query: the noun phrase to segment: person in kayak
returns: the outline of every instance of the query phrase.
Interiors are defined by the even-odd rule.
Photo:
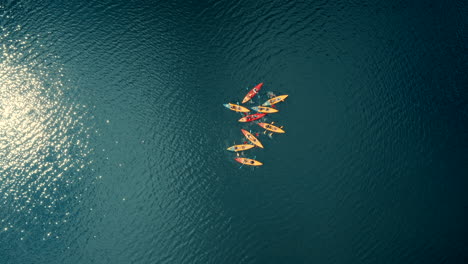
[[[274,98],[275,97],[277,96],[272,92],[271,91],[267,93],[267,95],[269,98],[270,99]],[[275,108],[276,108],[275,104],[271,104],[270,107]]]

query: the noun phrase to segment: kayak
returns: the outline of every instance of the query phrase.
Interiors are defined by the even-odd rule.
[[[238,105],[230,103],[226,104],[223,104],[225,107],[231,110],[238,112],[250,112],[250,110],[248,108]]]
[[[242,164],[252,166],[260,166],[264,164],[256,160],[247,158],[242,158],[238,157],[234,159],[236,160],[236,161]]]
[[[254,136],[249,132],[243,129],[241,129],[242,132],[247,139],[252,143],[257,146],[261,148],[264,148],[260,141]]]
[[[247,94],[244,98],[242,102],[243,103],[245,103],[253,98],[260,90],[263,85],[263,83],[260,83],[247,93]]]
[[[235,152],[247,150],[252,148],[256,146],[255,145],[249,144],[243,144],[239,145],[235,145],[228,148],[226,149],[229,151],[233,151]]]
[[[279,110],[273,108],[262,106],[258,106],[250,108],[258,112],[263,113],[275,113],[279,111]]]
[[[270,106],[285,100],[288,96],[289,95],[280,95],[282,96],[278,96],[268,100],[263,104],[261,105],[264,106]]]
[[[258,123],[258,125],[267,130],[272,132],[279,133],[285,133],[285,131],[279,127],[275,126],[271,124],[265,123]]]
[[[253,114],[245,116],[238,120],[240,122],[250,122],[261,118],[265,116],[267,114],[265,113],[256,113],[258,114]]]

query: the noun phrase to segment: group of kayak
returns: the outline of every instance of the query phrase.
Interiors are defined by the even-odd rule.
[[[242,122],[252,122],[261,119],[268,114],[276,113],[280,111],[274,108],[277,103],[284,101],[289,95],[284,95],[276,96],[269,92],[269,98],[266,102],[259,106],[251,107],[251,109],[257,112],[253,114],[247,114],[251,111],[246,107],[236,104],[230,103],[224,104],[225,107],[233,111],[242,113],[245,115],[237,121]],[[256,137],[258,133],[254,135],[245,129],[240,129],[244,136],[251,144],[244,142],[244,144],[236,145],[227,148],[228,151],[238,152],[237,153],[236,161],[244,165],[255,166],[260,166],[264,164],[254,159],[244,158],[239,156],[239,152],[251,149],[255,147],[264,148],[261,142]],[[273,133],[285,133],[282,126],[278,127],[274,125],[274,122],[270,123],[258,122],[255,123],[264,129],[265,129],[264,134],[268,131],[270,132],[269,136],[271,137]],[[250,101],[258,94],[264,83],[260,83],[250,90],[244,98],[241,104],[244,104]]]

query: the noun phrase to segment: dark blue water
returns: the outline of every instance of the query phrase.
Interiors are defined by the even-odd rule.
[[[120,1],[0,1],[0,263],[436,263],[468,263],[468,95],[468,18],[468,5],[463,1],[370,2],[354,3],[343,1],[176,1],[170,2]],[[241,116],[222,107],[223,103],[241,101],[247,89],[261,82],[265,83],[257,103],[266,100],[266,91],[290,95],[267,120],[284,126],[287,134],[259,137],[266,149],[253,149],[245,154],[265,163],[260,169],[241,168],[224,148],[242,142],[240,128],[261,132],[257,125],[236,122]]]

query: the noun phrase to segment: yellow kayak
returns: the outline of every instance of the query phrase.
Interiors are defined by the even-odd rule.
[[[279,111],[279,110],[273,108],[262,106],[255,106],[257,107],[252,107],[252,109],[258,112],[263,113],[275,113]]]
[[[275,126],[271,124],[265,123],[258,123],[258,125],[267,130],[272,132],[279,133],[285,133],[285,132],[282,128]]]
[[[282,95],[275,97],[266,101],[262,106],[270,106],[285,100],[288,96],[289,95]]]
[[[233,151],[235,152],[247,150],[252,148],[256,146],[255,145],[249,144],[243,144],[239,145],[235,145],[228,148],[226,149],[229,151]]]
[[[238,158],[235,158],[236,161],[242,164],[252,166],[260,166],[264,164],[258,161],[253,159],[237,157]]]
[[[254,136],[249,132],[243,129],[241,129],[242,132],[247,139],[255,145],[261,148],[264,148],[260,141]]]
[[[226,104],[223,104],[225,107],[231,110],[238,112],[250,112],[250,110],[248,108],[238,105],[230,103]]]

